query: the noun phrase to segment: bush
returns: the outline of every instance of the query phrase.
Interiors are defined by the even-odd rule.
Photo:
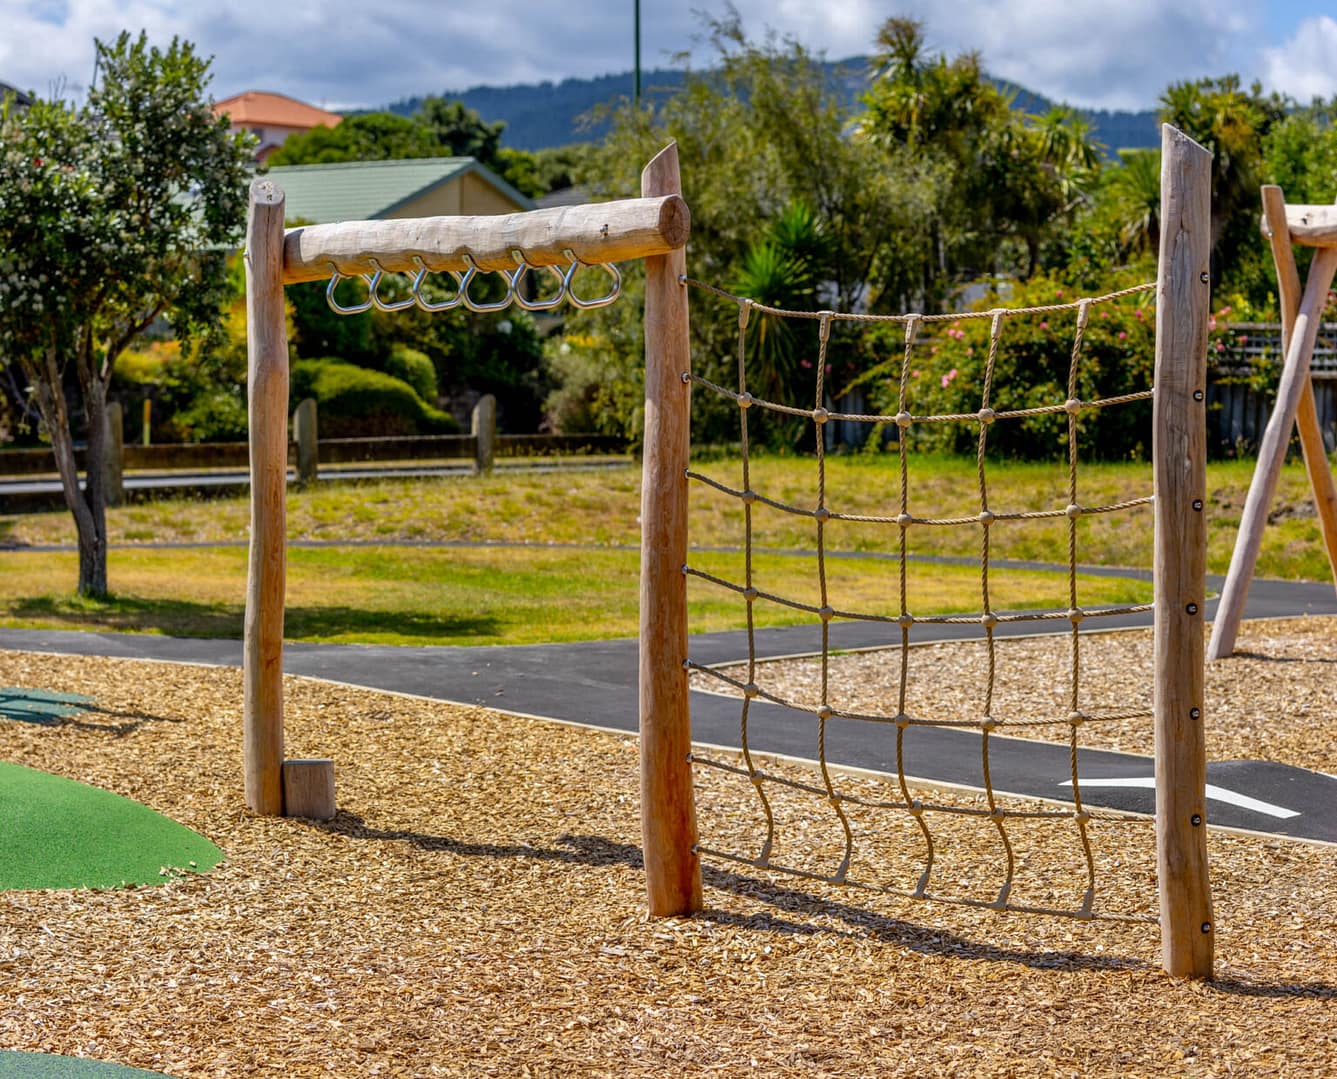
[[[386,373],[408,384],[424,402],[433,405],[437,402],[439,392],[435,367],[431,359],[422,351],[403,345],[396,345],[392,349],[385,364]]]
[[[996,413],[1063,404],[1067,397],[1077,312],[1070,310],[1004,319],[987,402]],[[1147,292],[1091,307],[1078,362],[1075,396],[1083,401],[1119,396],[1151,388],[1155,346],[1154,293]],[[990,343],[991,319],[963,319],[921,326],[907,384],[907,410],[916,415],[975,413],[981,408]],[[1150,454],[1151,401],[1080,413],[1079,452],[1089,459],[1144,459]],[[1025,458],[1051,458],[1067,453],[1067,414],[1059,412],[999,421],[989,428],[987,446],[997,455]],[[873,332],[888,359],[866,381],[881,413],[897,412],[903,336],[902,326],[882,324]],[[1012,287],[1007,297],[991,296],[978,306],[1016,308],[1070,303],[1080,297],[1070,286],[1053,278],[1041,276]],[[979,425],[954,422],[912,425],[910,437],[916,447],[954,453],[974,453],[978,447]],[[1110,292],[1129,283],[1122,281],[1105,285]]]
[[[322,437],[363,437],[457,433],[460,427],[450,415],[424,402],[407,382],[384,373],[365,369],[338,359],[299,360],[291,368],[290,403],[294,407],[308,396],[316,399],[319,411],[319,429]]]

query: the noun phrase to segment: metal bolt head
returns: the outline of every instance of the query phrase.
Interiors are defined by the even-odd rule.
[[[1194,721],[1201,720],[1201,710],[1196,707],[1190,709],[1189,714],[1189,718]]]
[[[1200,273],[1199,279],[1201,283],[1206,284],[1210,282],[1209,272],[1204,271]]]
[[[1192,503],[1192,508],[1196,511],[1201,511],[1203,508],[1203,501],[1200,499],[1194,499]]]
[[[1203,401],[1205,396],[1203,390],[1195,390],[1193,393],[1193,400],[1197,402]]]
[[[1212,932],[1212,926],[1210,922],[1204,922],[1201,926],[1202,933],[1206,934]]]
[[[1190,603],[1186,605],[1186,613],[1191,616],[1198,614],[1198,605],[1194,603]]]
[[[1191,824],[1196,827],[1202,825],[1202,816],[1199,814],[1193,814],[1191,817]]]

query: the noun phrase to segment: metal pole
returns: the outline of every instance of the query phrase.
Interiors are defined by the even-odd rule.
[[[641,69],[640,46],[641,35],[640,20],[640,0],[634,0],[634,103],[639,107],[641,99]]]

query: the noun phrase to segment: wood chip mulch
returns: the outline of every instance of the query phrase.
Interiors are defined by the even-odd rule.
[[[53,727],[0,721],[0,756],[133,796],[208,836],[228,853],[216,872],[145,889],[0,893],[0,1048],[90,1056],[182,1076],[680,1075],[945,1076],[1323,1075],[1336,1073],[1337,849],[1256,837],[1212,833],[1218,979],[1205,985],[1162,975],[1155,926],[1014,915],[924,903],[769,874],[742,865],[706,865],[706,912],[692,919],[649,920],[643,909],[635,743],[627,737],[295,678],[288,680],[288,755],[335,758],[340,815],[327,825],[252,816],[241,801],[241,675],[237,670],[0,652],[0,684],[90,694],[101,710]],[[1337,626],[1325,619],[1246,625],[1241,657],[1210,668],[1214,757],[1267,757],[1337,772]],[[1132,903],[1154,903],[1145,827],[1101,833],[1101,886]],[[703,832],[748,834],[758,815],[746,782],[707,770],[699,776]],[[950,838],[962,876],[997,859],[993,829],[973,827]],[[1134,685],[1147,661],[1145,634],[1108,638],[1124,680]],[[794,812],[794,846],[821,850],[826,839]],[[1071,867],[1028,854],[1028,872],[1057,880]],[[1066,664],[1051,642],[1026,642],[1038,651],[1022,664]],[[961,646],[937,661],[961,674],[979,661]],[[891,870],[914,865],[918,851],[878,850]],[[1145,751],[1145,731],[1109,735],[1121,748]]]

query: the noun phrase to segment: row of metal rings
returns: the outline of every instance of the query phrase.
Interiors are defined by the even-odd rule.
[[[470,285],[482,271],[467,252],[462,257],[467,269],[463,272],[449,270],[457,285],[455,295],[444,301],[431,301],[422,294],[423,283],[432,271],[418,255],[412,257],[418,269],[414,275],[410,298],[402,300],[389,301],[379,297],[379,288],[385,273],[375,259],[368,259],[373,268],[371,274],[345,275],[330,263],[332,274],[325,294],[331,310],[340,315],[360,314],[374,308],[387,312],[401,311],[416,306],[427,312],[443,312],[459,307],[478,313],[502,311],[512,304],[529,311],[553,310],[566,300],[579,309],[591,309],[610,305],[620,297],[622,278],[616,264],[598,263],[612,277],[612,286],[606,294],[592,299],[584,299],[574,291],[573,282],[578,271],[585,266],[569,249],[563,253],[571,262],[567,268],[547,266],[561,284],[555,295],[546,299],[528,299],[519,285],[532,267],[518,250],[512,252],[518,264],[514,271],[495,271],[506,281],[506,294],[500,301],[480,302],[470,296]],[[340,281],[355,276],[361,276],[368,284],[368,297],[363,303],[344,306],[335,298],[335,290]]]

